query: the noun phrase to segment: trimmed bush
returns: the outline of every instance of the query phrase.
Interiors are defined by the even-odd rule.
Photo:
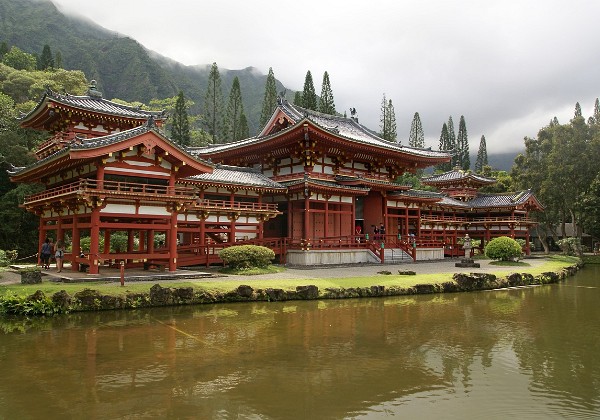
[[[505,236],[496,238],[490,241],[485,248],[485,256],[491,259],[505,261],[511,261],[520,258],[522,255],[522,249],[520,244],[514,239]]]
[[[275,257],[274,252],[270,249],[265,247],[253,245],[243,245],[239,246],[233,246],[222,249],[219,253],[219,257],[230,267],[234,269],[263,268],[267,268]]]

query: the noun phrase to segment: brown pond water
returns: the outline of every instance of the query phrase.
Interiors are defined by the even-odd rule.
[[[352,300],[233,304],[78,314],[25,321],[0,319],[0,419],[179,418],[321,419],[401,417],[405,418],[492,419],[600,418],[600,267],[590,266],[562,284],[501,291]]]

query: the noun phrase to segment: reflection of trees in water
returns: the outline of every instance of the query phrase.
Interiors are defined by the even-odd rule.
[[[532,380],[530,386],[532,393],[552,396],[556,403],[572,407],[580,406],[588,410],[598,410],[600,406],[600,396],[597,391],[600,387],[600,326],[597,322],[600,292],[597,288],[598,268],[594,271],[588,270],[578,276],[579,283],[569,282],[552,287],[561,289],[557,294],[552,288],[537,288],[534,294],[529,294],[525,300],[525,309],[520,315],[520,320],[526,327],[527,334],[520,334],[515,337],[514,350],[519,359],[521,369],[531,373]],[[587,289],[583,286],[585,278],[592,289]]]
[[[0,353],[5,381],[0,387],[4,406],[36,418],[47,410],[76,416],[89,412],[109,417],[136,415],[213,417],[222,412],[246,417],[257,413],[279,419],[293,412],[316,418],[337,418],[365,411],[372,405],[437,389],[449,389],[460,383],[465,390],[473,386],[472,371],[492,366],[499,351],[514,349],[523,368],[533,372],[533,387],[541,387],[592,399],[599,374],[592,354],[576,349],[565,355],[557,353],[570,338],[584,333],[584,327],[572,327],[581,316],[596,316],[586,301],[573,302],[561,294],[559,305],[551,303],[553,293],[550,287],[523,290],[355,300],[233,304],[70,315],[37,322],[26,334],[0,334]],[[595,345],[598,335],[591,333],[584,338],[585,345]]]

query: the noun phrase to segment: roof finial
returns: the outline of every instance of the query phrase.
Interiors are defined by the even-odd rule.
[[[92,80],[91,79],[90,84],[88,91],[88,96],[99,99],[103,98],[101,97],[103,96],[101,92],[97,90],[96,85],[97,87],[97,83],[96,80]]]

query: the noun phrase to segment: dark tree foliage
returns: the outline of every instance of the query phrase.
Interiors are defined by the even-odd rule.
[[[302,92],[298,91],[296,91],[294,95],[294,97],[293,104],[302,107],[304,107],[303,98]]]
[[[468,136],[464,116],[460,116],[459,129],[456,141],[458,159],[456,164],[465,171],[470,169],[470,160],[469,149]]]
[[[7,65],[17,70],[22,70],[31,71],[35,70],[37,65],[37,61],[34,55],[29,54],[14,46],[12,46],[10,50],[3,55],[2,62]]]
[[[183,146],[189,146],[191,138],[190,135],[190,127],[187,108],[184,95],[182,91],[180,91],[177,97],[172,117],[171,130],[171,138],[177,143]]]
[[[305,81],[302,95],[303,107],[315,111],[317,110],[317,103],[318,99],[315,90],[312,76],[310,70],[306,73]]]
[[[487,151],[486,140],[484,135],[481,136],[478,152],[475,167],[475,173],[482,173],[484,167],[488,165],[488,158]]]
[[[277,105],[277,97],[276,82],[273,70],[269,68],[265,86],[265,91],[263,100],[262,105],[262,109],[260,119],[260,124],[261,130],[269,120]]]
[[[581,107],[578,101],[575,105],[574,116],[574,118],[582,117],[582,112]]]
[[[39,70],[43,70],[54,69],[55,67],[55,61],[53,56],[49,45],[45,44],[43,48],[42,53],[39,59],[38,71]]]
[[[383,96],[381,107],[380,126],[381,132],[380,134],[383,139],[390,141],[396,141],[397,137],[397,130],[395,113],[393,104],[391,99],[387,99],[385,93]]]
[[[60,69],[63,68],[63,64],[62,55],[60,51],[57,51],[55,55],[55,60],[54,66],[56,69]]]
[[[424,148],[425,144],[424,133],[420,117],[418,112],[415,112],[411,125],[409,136],[409,146],[419,148]]]
[[[225,123],[225,141],[236,141],[242,139],[242,136],[240,124],[241,117],[244,113],[240,83],[238,77],[236,76],[233,81],[229,97],[226,114]]]
[[[525,152],[516,158],[511,174],[516,187],[522,189],[531,188],[544,206],[544,212],[536,215],[539,224],[536,230],[542,239],[549,235],[555,234],[566,237],[565,223],[570,222],[579,228],[575,235],[581,239],[581,228],[586,228],[592,235],[600,235],[600,231],[596,231],[596,221],[597,207],[593,197],[596,192],[594,181],[600,171],[600,131],[596,124],[588,125],[582,116],[574,118],[567,124],[560,124],[556,121],[540,130],[536,138],[525,138]],[[547,251],[548,246],[544,244]]]
[[[205,122],[208,132],[212,139],[212,143],[217,143],[221,140],[223,116],[223,98],[221,84],[221,79],[217,64],[214,62],[211,67],[208,81],[207,90],[205,95],[204,112]]]
[[[250,133],[248,121],[246,116],[244,112],[242,110],[242,113],[240,117],[239,126],[240,139],[244,139],[250,137]]]
[[[7,43],[3,41],[3,42],[0,43],[0,61],[1,61],[3,57],[9,50]]]
[[[458,158],[459,160],[456,140],[456,135],[453,122],[452,116],[449,116],[447,125],[448,137],[448,146],[449,146],[447,150],[453,150],[454,152],[451,164],[451,168],[457,166]]]
[[[319,101],[319,111],[324,114],[335,115],[336,111],[335,106],[334,99],[330,82],[328,73],[329,72],[325,71],[323,77],[321,95]]]
[[[450,142],[450,138],[447,125],[448,124],[444,123],[441,132],[439,142],[439,151],[448,151],[452,149]],[[439,171],[446,172],[452,169],[452,162],[445,162],[447,163],[442,163],[436,166],[436,169]]]

